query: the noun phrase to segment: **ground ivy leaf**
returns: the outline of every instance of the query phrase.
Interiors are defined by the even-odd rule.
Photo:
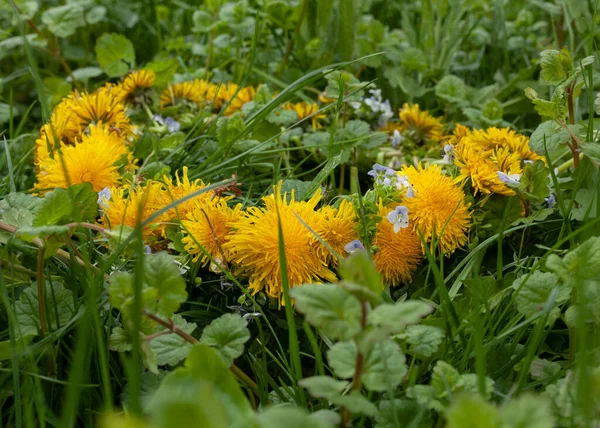
[[[340,381],[328,376],[312,376],[314,377],[304,378],[298,382],[300,386],[308,390],[311,395],[318,398],[328,398],[334,396],[340,395],[349,384],[347,381]]]
[[[360,319],[361,315],[361,309],[359,301],[345,290],[332,284],[307,284],[300,287],[296,287],[290,290],[291,297],[295,300],[295,306],[298,311],[305,314],[307,321],[321,330],[332,339],[344,340],[354,337],[361,329]]]
[[[549,324],[553,322],[558,317],[559,313],[558,305],[564,302],[568,299],[570,292],[570,288],[565,286],[559,282],[557,276],[548,272],[534,271],[528,279],[528,275],[524,275],[516,279],[513,283],[512,287],[516,290],[515,300],[518,312],[528,318],[544,311],[544,308],[548,299],[555,288],[559,288],[559,293],[557,298],[554,303],[555,307],[552,310],[549,319]]]
[[[461,378],[463,385],[463,391],[469,393],[476,394],[480,393],[478,382],[478,375],[471,373],[461,374]],[[494,380],[486,376],[485,379],[485,393],[484,398],[488,400],[491,398],[494,388]]]
[[[37,210],[33,225],[36,226],[41,226],[56,225],[64,218],[70,215],[73,209],[72,200],[67,191],[57,187],[56,189],[46,194],[40,203]]]
[[[150,342],[152,349],[156,355],[157,364],[174,366],[187,357],[191,344],[175,333],[163,335],[157,337]],[[196,329],[197,325],[194,323],[189,323],[180,315],[175,314],[172,319],[173,323],[186,333],[190,334]]]
[[[517,398],[509,401],[501,409],[502,428],[551,428],[555,426],[555,422],[552,413],[550,402],[547,397],[541,396],[537,396],[530,394],[524,394]]]
[[[446,414],[448,428],[500,428],[502,425],[497,409],[491,404],[486,401],[479,395],[462,395],[457,398],[448,410]]]
[[[200,343],[213,347],[224,362],[230,367],[236,358],[242,355],[244,348],[244,344],[250,339],[250,333],[247,327],[247,321],[239,315],[231,314],[225,314],[211,322],[203,331]]]
[[[62,281],[53,278],[52,280],[46,280],[44,284],[46,303],[46,307],[51,309],[46,312],[48,327],[51,331],[55,330],[67,324],[75,313],[74,301],[72,292],[64,287]],[[32,285],[24,290],[15,304],[15,311],[17,320],[19,324],[18,329],[19,336],[24,337],[30,335],[37,335],[38,331],[41,331],[38,302],[38,292],[37,283],[34,282]]]
[[[86,182],[71,186],[67,189],[72,201],[72,211],[71,218],[77,222],[92,222],[98,217],[98,206],[97,202],[98,198],[98,194],[93,190],[93,186],[89,183]]]
[[[413,325],[406,328],[407,342],[410,345],[409,352],[417,356],[427,358],[433,355],[437,351],[445,336],[445,331],[439,327],[424,325]]]
[[[326,421],[311,417],[315,414],[308,414],[305,410],[295,406],[288,405],[286,406],[277,406],[268,408],[259,414],[257,420],[258,418],[257,426],[267,428],[278,428],[282,427],[293,428],[323,428],[332,427],[332,425]]]
[[[428,304],[418,300],[410,301],[398,302],[394,304],[383,304],[377,307],[369,313],[368,319],[369,323],[379,326],[385,327],[391,334],[398,334],[404,331],[408,325],[418,323],[420,319],[432,312],[432,307]]]
[[[132,346],[130,337],[125,329],[124,330],[121,326],[117,326],[112,329],[110,334],[109,345],[110,350],[118,352],[124,352],[132,350]]]
[[[125,36],[118,34],[114,34],[104,33],[96,42],[95,50],[97,60],[100,66],[109,77],[119,77],[125,74],[135,63],[135,53],[133,45]]]
[[[451,396],[453,392],[463,387],[464,381],[457,370],[445,361],[439,360],[433,370],[431,381],[431,385],[436,392],[437,396],[441,398]]]
[[[432,412],[420,405],[415,400],[401,399],[392,400],[382,400],[379,405],[379,414],[376,416],[377,428],[397,428],[397,421],[401,421],[404,426],[409,426],[417,428],[427,428],[433,425]]]
[[[344,281],[355,286],[346,289],[357,298],[362,301],[368,301],[375,305],[379,304],[382,300],[381,296],[383,288],[383,280],[381,274],[377,271],[374,261],[367,251],[356,251],[345,259],[339,270],[340,274]],[[361,287],[365,289],[365,292],[360,292]]]
[[[407,370],[405,363],[405,357],[397,343],[391,340],[388,340],[374,345],[366,357],[365,360],[363,379],[364,384],[367,389],[373,391],[385,391],[393,389],[400,384],[406,374]]]
[[[187,297],[186,285],[184,280],[181,276],[178,266],[174,262],[174,258],[165,252],[161,252],[147,255],[145,259],[144,282],[147,287],[157,290],[156,308],[155,312],[167,318],[171,318],[178,309],[181,304],[186,301]]]
[[[42,13],[41,19],[44,24],[48,26],[49,31],[58,37],[62,38],[66,38],[74,34],[77,28],[83,26],[85,23],[83,19],[83,7],[78,4],[70,4],[62,6],[54,7],[48,9]]]
[[[554,377],[561,369],[560,364],[545,359],[535,358],[532,362],[530,368],[530,373],[533,379],[544,381],[548,381],[554,378]]]
[[[357,392],[353,392],[353,393],[346,395],[334,397],[329,400],[336,405],[350,409],[353,414],[363,414],[369,416],[375,416],[378,412],[377,407],[372,403],[364,396]]]
[[[540,77],[549,85],[558,85],[566,79],[573,68],[573,64],[571,56],[569,52],[565,47],[561,51],[555,50],[545,50],[540,53],[540,64],[541,68]]]
[[[336,375],[341,378],[350,378],[354,375],[356,360],[356,354],[357,350],[356,345],[353,341],[342,341],[334,344],[327,352],[327,359],[331,367]]]

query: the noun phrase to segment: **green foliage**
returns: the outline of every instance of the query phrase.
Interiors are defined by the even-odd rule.
[[[134,66],[135,62],[135,52],[132,43],[124,36],[117,34],[105,34],[97,40],[95,48],[96,58],[103,71],[110,77],[119,77],[127,73],[130,68]]]
[[[232,314],[226,314],[212,321],[210,325],[205,328],[200,339],[200,343],[213,347],[217,352],[220,358],[230,367],[236,358],[243,354],[244,350],[244,345],[250,337],[250,333],[247,327],[247,321],[238,315]]]

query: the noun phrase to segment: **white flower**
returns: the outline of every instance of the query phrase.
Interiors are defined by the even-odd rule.
[[[111,199],[111,191],[109,187],[105,187],[105,188],[101,190],[98,194],[97,203],[100,209],[104,211],[108,209],[109,207],[108,203]]]
[[[399,205],[393,210],[388,213],[386,217],[389,222],[394,226],[394,233],[398,233],[401,228],[407,228],[409,225],[408,207]]]
[[[396,129],[395,131],[394,129],[392,136],[390,137],[390,141],[393,147],[395,147],[401,144],[403,138],[399,131]]]
[[[357,239],[352,241],[344,246],[344,250],[348,253],[351,254],[355,252],[360,250],[364,250],[364,247],[361,241]]]
[[[454,147],[450,144],[446,144],[444,147],[444,154],[445,152],[443,159],[444,163],[449,164],[453,164],[454,160]]]

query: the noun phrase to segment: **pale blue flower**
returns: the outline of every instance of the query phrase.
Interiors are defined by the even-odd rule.
[[[443,159],[444,163],[449,164],[453,164],[454,160],[454,147],[450,144],[446,144],[444,147],[444,154],[445,152]]]
[[[401,134],[398,130],[394,130],[392,135],[390,138],[391,145],[394,147],[396,147],[402,143],[403,138]]]
[[[545,199],[546,204],[547,202],[548,208],[552,209],[554,206],[556,202],[556,198],[554,194],[552,193],[546,198]]]
[[[388,213],[386,217],[389,222],[393,225],[394,233],[398,233],[401,228],[407,228],[409,225],[408,207],[399,205],[393,210]]]
[[[519,186],[520,182],[521,176],[520,174],[507,174],[501,171],[498,171],[497,173],[500,180],[501,181],[506,184],[514,186]]]
[[[351,254],[355,252],[360,250],[364,250],[364,246],[361,241],[357,239],[352,241],[344,246],[344,250],[348,253]]]
[[[101,190],[98,194],[97,203],[100,209],[102,210],[106,210],[110,207],[109,206],[107,202],[111,200],[111,191],[109,187],[105,187],[105,188]]]
[[[167,117],[165,120],[165,124],[169,133],[173,133],[179,131],[181,127],[180,123],[171,117]]]

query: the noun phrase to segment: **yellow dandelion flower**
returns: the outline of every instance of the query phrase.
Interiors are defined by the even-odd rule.
[[[173,84],[163,91],[160,97],[160,107],[164,108],[171,105],[176,105],[184,101],[196,104],[200,106],[208,99],[209,101],[213,98],[207,97],[207,93],[211,90],[212,84],[205,80],[199,79],[195,79],[192,81],[187,81]]]
[[[452,178],[444,174],[440,166],[436,165],[429,165],[425,167],[419,165],[417,169],[413,166],[403,167],[399,174],[407,177],[411,187],[412,195],[405,195],[402,204],[408,208],[409,221],[414,231],[419,230],[427,242],[431,242],[434,237],[443,252],[447,254],[466,243],[471,217],[463,190],[453,182]]]
[[[323,104],[330,104],[334,102],[337,102],[337,99],[328,97],[326,92],[325,91],[319,94],[318,100]]]
[[[205,187],[205,184],[199,179],[192,181],[189,180],[188,175],[188,167],[184,166],[182,172],[181,180],[178,172],[176,172],[176,183],[169,177],[165,176],[164,179],[167,189],[167,193],[169,198],[169,202],[177,201]],[[212,192],[205,192],[192,199],[181,203],[177,206],[177,210],[174,209],[168,214],[173,218],[179,217],[181,219],[185,219],[190,212],[194,209],[194,205],[199,201],[206,204],[212,195]]]
[[[283,109],[293,111],[297,113],[299,120],[301,120],[313,115],[311,118],[312,128],[317,129],[321,127],[319,121],[325,118],[327,116],[323,113],[315,114],[319,109],[319,106],[314,103],[309,103],[303,102],[293,103],[289,102],[282,106]]]
[[[119,163],[127,164],[130,153],[122,140],[100,130],[82,138],[81,142],[71,146],[61,145],[61,153],[55,153],[54,159],[49,157],[40,162],[37,177],[37,181],[34,188],[42,191],[57,187],[66,188],[71,185],[87,182],[91,183],[95,191],[99,192],[106,187],[116,186],[120,178]]]
[[[107,125],[124,138],[133,135],[133,130],[129,118],[126,113],[126,108],[124,104],[118,101],[117,96],[120,94],[111,87],[104,87],[92,94],[75,92],[71,95],[69,105],[81,132],[85,131],[90,125],[95,125],[101,122]]]
[[[421,111],[418,104],[410,105],[406,102],[400,111],[400,128],[401,132],[408,131],[409,136],[415,141],[418,142],[423,143],[429,140],[440,141],[443,136],[443,124],[441,118],[432,117],[427,111]]]
[[[134,228],[137,224],[145,221],[159,210],[165,206],[166,200],[166,191],[162,183],[148,179],[145,186],[140,186],[133,188],[127,187],[110,187],[110,198],[103,198],[101,205],[103,214],[101,220],[101,224],[108,228],[114,228],[120,225],[124,225]],[[168,220],[164,214],[155,219],[151,224],[146,225],[143,230],[143,237],[145,242],[154,243],[158,237],[164,236],[165,222]]]
[[[514,191],[501,181],[498,175],[499,168],[485,153],[478,151],[469,143],[468,138],[464,138],[458,145],[454,147],[454,164],[459,168],[460,174],[455,181],[463,183],[469,179],[475,195],[479,192],[488,195],[494,193],[507,196],[515,195]]]
[[[188,219],[182,221],[183,231],[186,236],[182,239],[185,249],[189,254],[194,256],[194,261],[200,261],[203,266],[206,266],[212,258],[217,261],[227,263],[228,257],[224,249],[224,245],[228,242],[232,225],[240,219],[242,215],[241,204],[237,204],[233,209],[228,206],[226,199],[220,198],[218,200],[202,203],[196,202],[192,210],[188,215]],[[223,261],[223,256],[227,259]]]
[[[121,102],[126,103],[140,103],[145,100],[149,89],[153,87],[156,76],[153,70],[138,70],[140,71],[135,71],[127,75],[120,86],[121,90],[116,98]]]
[[[63,99],[54,109],[50,118],[47,124],[43,125],[40,131],[40,135],[35,142],[35,164],[37,165],[49,157],[49,149],[52,151],[60,146],[61,142],[66,144],[72,141],[78,135],[80,131],[77,118],[71,112],[68,99]]]
[[[471,129],[458,123],[457,123],[455,128],[452,133],[452,134],[443,139],[442,140],[444,144],[449,144],[455,147],[462,139],[471,135]]]
[[[336,281],[336,275],[328,269],[326,261],[317,250],[319,242],[312,232],[307,229],[297,218],[296,214],[314,230],[318,229],[318,217],[314,208],[322,196],[319,190],[308,202],[295,202],[292,196],[288,203],[286,194],[281,195],[281,185],[276,185],[274,194],[263,198],[264,208],[250,207],[246,212],[233,226],[235,230],[223,246],[238,268],[238,273],[249,277],[249,289],[253,293],[263,290],[272,298],[280,298],[282,291],[279,250],[279,241],[278,220],[280,220],[283,235],[289,282],[291,287],[307,283],[319,282],[323,280]]]
[[[499,171],[504,172],[508,174],[522,174],[521,161],[520,154],[516,152],[511,152],[509,148],[505,147],[496,147],[489,155],[490,161],[495,164]]]
[[[518,153],[521,160],[530,160],[534,161],[544,159],[532,151],[529,145],[529,138],[523,135],[517,133],[509,128],[498,128],[492,127],[485,130],[474,130],[469,137],[470,143],[483,150],[492,150],[498,148],[504,148],[509,150],[513,153]]]
[[[321,208],[318,212],[322,216],[323,220],[315,231],[323,241],[325,241],[336,253],[342,257],[346,256],[344,247],[349,243],[359,238],[356,229],[357,225],[355,217],[354,209],[351,202],[343,199],[338,208],[327,205]],[[339,261],[325,246],[321,244],[319,249],[324,252],[324,256],[328,263],[337,265]]]
[[[397,285],[410,282],[413,274],[423,257],[422,252],[421,240],[416,232],[411,227],[405,228],[401,228],[396,234],[392,224],[387,220],[386,216],[394,207],[384,208],[380,200],[379,207],[379,215],[383,218],[377,225],[376,233],[373,243],[377,248],[374,258],[376,268],[382,275],[385,282],[391,285]]]
[[[232,83],[228,83],[225,85],[220,87],[217,97],[221,100],[221,104],[225,105],[230,102],[223,113],[225,116],[229,116],[238,111],[240,111],[243,105],[253,100],[256,90],[254,87],[250,86],[241,88],[237,94],[235,95],[239,88],[239,85]]]

